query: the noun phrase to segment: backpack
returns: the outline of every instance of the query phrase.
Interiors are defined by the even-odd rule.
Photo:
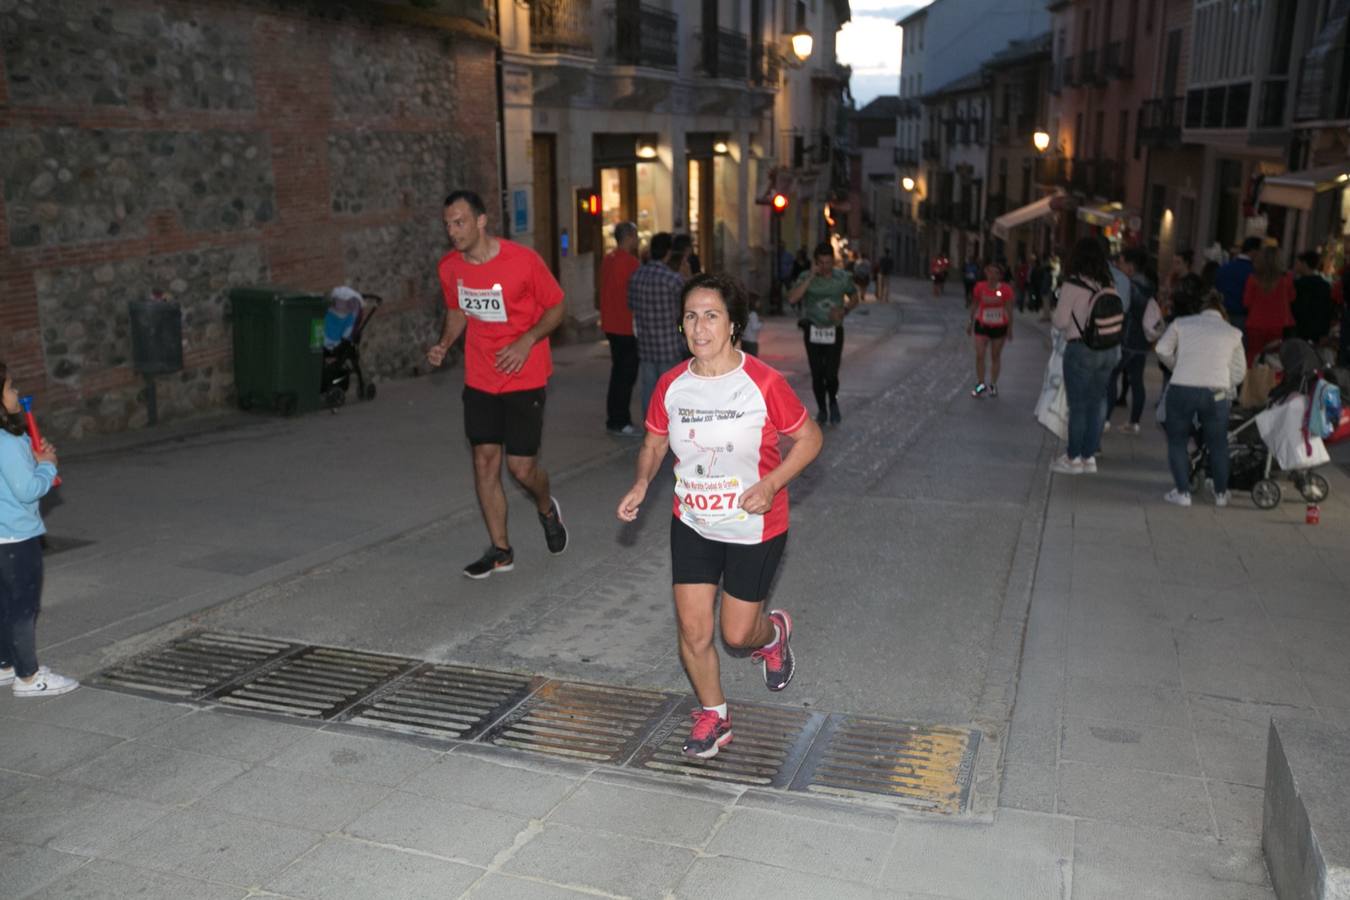
[[[1306,430],[1312,437],[1325,438],[1334,432],[1339,423],[1342,409],[1342,400],[1339,388],[1329,380],[1319,377],[1315,382],[1307,412]]]
[[[1068,279],[1070,283],[1089,291],[1092,295],[1089,304],[1089,313],[1086,325],[1077,321],[1076,315],[1071,317],[1081,333],[1084,344],[1091,350],[1106,350],[1118,346],[1123,338],[1125,314],[1123,301],[1113,286],[1096,288],[1078,279]]]

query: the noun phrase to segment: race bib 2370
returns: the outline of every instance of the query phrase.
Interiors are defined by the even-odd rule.
[[[457,286],[460,309],[465,315],[486,322],[507,323],[507,315],[502,286],[498,283],[487,289],[468,288],[460,280]]]

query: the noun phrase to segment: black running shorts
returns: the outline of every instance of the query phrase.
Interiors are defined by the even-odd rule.
[[[546,390],[542,388],[496,394],[489,393],[466,386],[463,391],[464,418],[466,435],[472,445],[487,444],[504,445],[506,454],[514,456],[531,457],[538,455],[541,441]]]
[[[973,323],[973,334],[986,337],[992,340],[998,340],[1006,338],[1008,329],[1007,326],[986,326],[977,321]]]
[[[673,584],[722,584],[725,595],[749,602],[760,602],[766,598],[783,553],[787,537],[786,532],[760,544],[741,544],[716,541],[704,537],[672,515],[671,542]]]

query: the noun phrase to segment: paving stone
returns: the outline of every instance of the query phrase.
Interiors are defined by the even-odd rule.
[[[146,733],[141,739],[145,742],[252,763],[262,762],[305,737],[314,733],[312,729],[294,726],[271,720],[210,710],[203,710],[193,714],[174,719]]]
[[[1122,768],[1109,768],[1065,761],[1058,769],[1057,810],[1060,814],[1127,824],[1206,834],[1212,833],[1212,822],[1208,797],[1202,779]]]
[[[1005,763],[1049,767],[1053,767],[1058,759],[1061,726],[1059,714],[1044,710],[1035,716],[1015,707],[1008,734],[1005,755]]]
[[[465,900],[579,900],[596,897],[593,893],[576,891],[540,881],[497,874],[491,874],[486,876],[465,896]]]
[[[576,828],[565,825],[548,823],[503,865],[504,873],[531,876],[561,885],[600,891],[636,898],[660,898],[673,889],[688,869],[694,857],[693,852],[686,849]]]
[[[170,811],[164,806],[119,796],[83,786],[44,779],[0,804],[0,839],[48,846],[53,850],[95,857],[127,837],[141,832]]]
[[[1025,765],[1009,763],[1005,765],[1002,783],[998,798],[999,806],[1035,812],[1050,813],[1055,812],[1055,797],[1057,782],[1055,767]]]
[[[1110,651],[1093,654],[1071,647],[1067,659],[1067,672],[1070,678],[1084,676],[1117,681],[1129,684],[1170,688],[1179,688],[1181,684],[1181,668],[1175,652],[1165,653],[1140,654],[1123,651]]]
[[[359,736],[317,731],[278,753],[268,761],[268,765],[287,770],[387,786],[396,786],[433,763],[444,754],[392,739]]]
[[[879,883],[883,889],[938,893],[962,898],[998,900],[1067,897],[1073,848],[1074,823],[1063,817],[1000,809],[993,824],[923,820],[903,820]]]
[[[109,898],[134,898],[140,900],[238,900],[250,896],[250,892],[243,888],[224,886],[134,867],[97,858],[87,865],[56,881],[36,894],[30,896],[25,900],[105,900]]]
[[[1191,730],[1123,722],[1065,716],[1063,725],[1060,759],[1091,763],[1098,766],[1131,768],[1185,775],[1200,775],[1200,767]]]
[[[400,790],[426,797],[450,800],[468,805],[497,810],[528,818],[542,818],[581,782],[575,779],[495,762],[463,754],[451,753],[440,758],[432,765],[418,772],[400,786]]]
[[[796,872],[788,874],[779,868],[729,857],[703,857],[696,860],[672,895],[679,900],[727,900],[731,898],[746,898],[776,893],[797,898],[827,898],[834,900],[910,900],[918,895],[880,890],[863,884]],[[771,885],[783,885],[778,889],[770,888]]]
[[[863,801],[833,799],[832,797],[750,788],[735,803],[737,809],[757,809],[837,825],[891,834],[901,813],[894,807],[880,801],[875,807]]]
[[[1290,664],[1278,663],[1265,665],[1234,656],[1207,661],[1184,658],[1182,662],[1187,690],[1207,694],[1223,695],[1245,701],[1289,705],[1303,707],[1313,705],[1313,699],[1304,685],[1298,671]]]
[[[98,755],[123,742],[122,738],[14,719],[0,719],[0,759],[6,769],[32,775],[51,775]]]
[[[194,808],[170,813],[140,835],[123,842],[105,854],[108,858],[131,865],[197,878],[245,886],[265,883],[318,842],[320,835],[316,833]]]
[[[1156,829],[1127,827],[1101,822],[1081,822],[1077,824],[1073,862],[1073,888],[1075,897],[1116,898],[1139,900],[1270,900],[1272,896],[1259,845],[1222,843],[1208,838],[1174,833],[1160,834]]]
[[[87,857],[59,852],[52,849],[17,843],[0,843],[0,868],[4,881],[4,892],[7,897],[22,897],[58,879],[88,862]]]
[[[348,834],[373,841],[421,851],[479,866],[487,866],[499,852],[512,846],[517,836],[529,826],[529,821],[521,817],[395,791],[344,828]]]
[[[727,806],[694,799],[601,783],[586,782],[568,797],[549,815],[548,821],[595,829],[652,841],[695,848],[702,846],[712,834]]]
[[[480,869],[423,855],[410,853],[335,836],[326,840],[297,860],[266,884],[267,889],[292,897],[316,900],[363,900],[379,896],[397,897],[401,900],[438,900],[459,895],[484,873]]]
[[[758,810],[738,809],[733,811],[707,847],[707,853],[741,858],[832,878],[870,882],[880,871],[892,840],[890,835],[879,832],[823,823],[816,820]]]
[[[336,831],[385,797],[391,789],[380,786],[349,782],[259,766],[222,785],[199,801],[198,806],[222,812],[320,831]]]
[[[160,804],[186,804],[200,798],[243,772],[246,767],[235,761],[133,741],[124,743],[96,758],[61,774],[61,780],[82,784],[127,796],[141,797]]]
[[[1079,676],[1068,679],[1064,711],[1067,715],[1178,728],[1190,728],[1190,715],[1184,692],[1174,688],[1134,686],[1097,678]]]
[[[189,714],[192,708],[184,705],[93,688],[85,686],[68,695],[37,701],[16,701],[4,714],[17,718],[124,738],[133,738],[162,723]]]
[[[1219,837],[1226,841],[1258,842],[1261,840],[1265,792],[1263,788],[1214,780],[1207,782],[1217,824]]]
[[[31,787],[39,781],[36,777],[16,772],[0,771],[0,800]]]

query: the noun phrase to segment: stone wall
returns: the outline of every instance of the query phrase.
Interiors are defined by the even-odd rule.
[[[131,368],[127,303],[161,289],[182,305],[184,320],[184,370],[157,380],[160,417],[170,419],[233,403],[232,342],[227,299],[233,286],[270,282],[320,293],[343,282],[387,300],[367,334],[362,359],[379,378],[409,374],[438,330],[441,306],[434,266],[447,247],[440,223],[440,200],[453,187],[470,186],[491,198],[498,183],[493,37],[469,18],[425,13],[391,2],[304,3],[279,0],[123,0],[0,0],[0,356],[36,394],[45,431],[74,437],[143,425],[143,380]]]

